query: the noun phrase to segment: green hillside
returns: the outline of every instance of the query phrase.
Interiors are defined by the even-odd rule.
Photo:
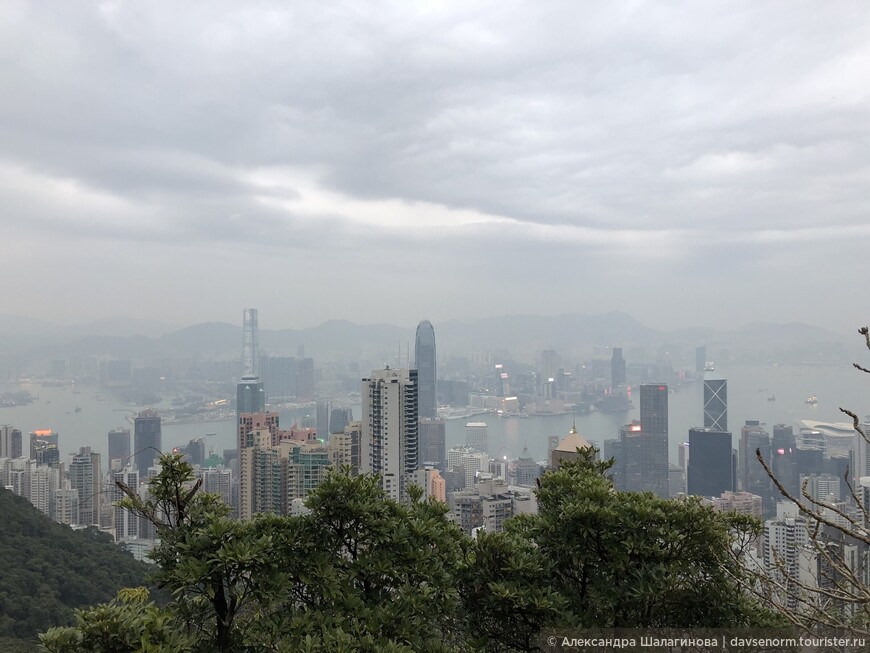
[[[35,508],[25,499],[0,488],[0,651],[14,650],[14,640],[36,643],[36,634],[52,626],[71,624],[74,608],[87,606],[112,599],[120,588],[142,585],[149,567],[134,560],[132,556],[118,548],[108,536],[93,529],[74,531],[67,526],[53,522]]]

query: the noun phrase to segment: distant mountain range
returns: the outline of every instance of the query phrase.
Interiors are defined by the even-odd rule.
[[[755,322],[733,330],[717,330],[709,328],[688,328],[672,331],[653,330],[625,312],[612,312],[596,315],[575,313],[556,316],[512,315],[488,318],[471,322],[449,321],[435,325],[439,354],[467,355],[472,352],[506,350],[521,358],[549,348],[569,352],[619,346],[694,348],[706,344],[712,352],[725,348],[752,351],[824,350],[828,356],[838,348],[851,352],[856,343],[839,334],[814,326],[798,323],[779,324]],[[241,348],[241,326],[216,322],[204,323],[178,329],[156,322],[107,320],[91,325],[63,328],[44,323],[0,316],[0,348],[6,353],[18,353],[57,358],[81,355],[139,359],[171,357],[237,358]],[[304,329],[260,330],[260,348],[263,353],[295,355],[300,348],[317,359],[404,358],[413,348],[415,329],[387,324],[361,325],[345,320],[331,320],[314,327]]]

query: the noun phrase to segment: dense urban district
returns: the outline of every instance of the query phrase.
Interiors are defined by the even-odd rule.
[[[22,367],[9,377],[2,405],[12,411],[41,400],[34,388],[113,395],[139,407],[124,425],[106,433],[106,447],[63,443],[60,427],[0,426],[0,554],[13,563],[0,576],[0,643],[8,650],[35,650],[38,633],[47,651],[357,651],[548,650],[541,632],[587,628],[733,628],[836,627],[865,638],[870,627],[870,422],[856,405],[837,423],[804,418],[770,425],[759,419],[729,420],[729,386],[705,344],[692,348],[689,367],[680,367],[669,352],[648,363],[639,347],[606,346],[606,356],[574,361],[555,349],[539,350],[533,364],[517,364],[503,351],[481,351],[467,357],[438,358],[434,325],[420,321],[413,347],[378,369],[330,380],[300,348],[296,355],[261,354],[257,309],[243,310],[241,360],[197,360],[195,376],[181,383],[173,363],[91,355],[52,359],[39,369]],[[491,427],[511,419],[521,424],[563,415],[572,427],[546,436],[545,459],[491,442]],[[185,442],[165,442],[164,426],[233,422],[236,446],[217,451],[206,432]],[[698,425],[674,434],[668,410],[676,389],[699,386]],[[591,442],[576,425],[594,413],[624,420],[608,437]],[[464,422],[464,442],[448,442],[448,423]],[[801,401],[810,408],[820,400],[809,394]]]

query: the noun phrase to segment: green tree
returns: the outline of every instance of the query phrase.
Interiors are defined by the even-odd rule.
[[[119,591],[118,597],[109,603],[86,610],[76,610],[76,626],[51,629],[39,637],[43,648],[50,653],[79,653],[83,651],[94,653],[186,653],[193,650],[194,640],[186,635],[170,613],[162,610],[149,600],[149,590],[143,587]]]
[[[766,613],[742,592],[735,580],[741,569],[729,553],[739,535],[759,526],[750,519],[717,513],[695,501],[665,501],[648,494],[617,493],[606,476],[609,467],[588,450],[580,459],[544,476],[538,492],[540,515],[510,519],[505,533],[483,534],[473,542],[448,520],[444,504],[423,500],[419,489],[412,488],[409,506],[387,499],[377,477],[334,473],[307,499],[308,515],[287,517],[264,515],[247,522],[232,521],[215,497],[197,492],[189,466],[177,456],[162,457],[163,473],[152,481],[150,499],[143,501],[131,494],[123,505],[156,522],[162,542],[153,555],[160,568],[154,579],[173,599],[164,607],[134,605],[120,599],[78,614],[76,627],[47,632],[42,641],[47,650],[59,653],[95,642],[119,642],[117,650],[164,650],[168,630],[178,635],[178,646],[197,651],[395,651],[536,650],[538,633],[545,627],[733,627],[758,623]]]
[[[469,619],[485,635],[489,649],[535,650],[537,634],[544,626],[570,628],[697,627],[714,628],[769,624],[773,616],[750,598],[737,581],[743,572],[730,550],[749,533],[758,531],[759,523],[742,515],[720,513],[702,504],[700,499],[664,500],[652,494],[617,492],[606,475],[613,461],[599,462],[595,449],[580,450],[581,458],[544,475],[538,493],[539,515],[513,520],[506,532],[479,539],[463,585]],[[477,611],[475,605],[488,605],[488,610]]]

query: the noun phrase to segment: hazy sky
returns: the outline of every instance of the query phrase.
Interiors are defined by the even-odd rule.
[[[651,326],[738,324],[754,320],[798,320],[844,330],[866,323],[870,245],[870,13],[866,2],[509,2],[48,2],[0,2],[0,249],[3,277],[0,312],[70,323],[116,315],[153,318],[180,325],[209,320],[239,322],[242,306],[257,306],[262,327],[305,327],[332,318],[407,324],[508,314],[626,311]]]

